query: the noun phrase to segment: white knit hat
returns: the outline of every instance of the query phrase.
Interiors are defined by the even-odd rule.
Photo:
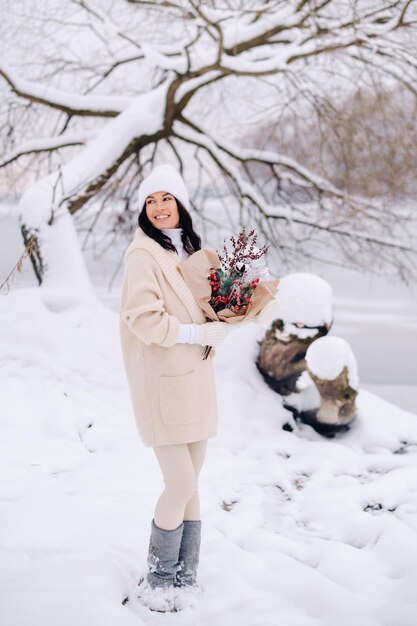
[[[175,198],[179,200],[184,207],[189,211],[189,199],[184,180],[174,167],[168,164],[163,164],[154,168],[147,177],[144,178],[139,187],[138,192],[138,200],[139,208],[141,211],[147,196],[155,192],[170,192]]]

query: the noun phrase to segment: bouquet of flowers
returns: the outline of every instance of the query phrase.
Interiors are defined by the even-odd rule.
[[[223,248],[224,254],[219,254],[214,250],[209,248],[201,249],[179,264],[178,268],[193,294],[209,321],[222,321],[233,324],[256,320],[260,313],[268,303],[273,300],[278,288],[279,279],[270,280],[269,272],[262,258],[268,248],[268,243],[259,250],[256,246],[257,236],[254,229],[247,234],[244,226],[237,238],[231,235],[232,251],[230,254],[225,243]],[[203,357],[207,358],[211,350],[211,346],[206,346]]]

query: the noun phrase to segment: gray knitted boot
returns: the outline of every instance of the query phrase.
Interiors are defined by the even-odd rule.
[[[164,529],[157,526],[154,519],[152,519],[151,532],[147,562],[148,570],[145,576],[141,578],[136,589],[137,598],[145,605],[153,611],[165,612],[179,610],[175,605],[176,588],[174,585],[176,572],[178,565],[179,551],[183,528],[183,522],[175,529]]]
[[[179,562],[174,585],[177,587],[197,586],[197,569],[199,561],[199,557],[201,540],[201,520],[183,520],[183,530],[181,543],[179,551]]]
[[[169,530],[158,527],[152,518],[152,524],[147,563],[149,568],[147,575],[147,581],[152,588],[159,587],[165,588],[174,585],[184,524],[182,523],[175,529]]]

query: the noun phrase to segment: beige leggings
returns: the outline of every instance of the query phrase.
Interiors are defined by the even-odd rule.
[[[189,443],[154,446],[153,448],[162,471],[165,487],[156,505],[154,516],[155,524],[161,528],[169,530],[177,528],[184,519],[191,520],[200,520],[200,505],[198,489],[198,478],[204,461],[208,439]]]

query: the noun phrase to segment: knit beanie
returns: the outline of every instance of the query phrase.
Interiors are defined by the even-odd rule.
[[[184,207],[189,211],[189,199],[184,180],[174,167],[168,164],[163,164],[154,168],[147,177],[144,178],[139,187],[138,192],[138,199],[139,209],[141,210],[145,202],[147,196],[155,192],[170,192],[175,198],[179,200]]]

